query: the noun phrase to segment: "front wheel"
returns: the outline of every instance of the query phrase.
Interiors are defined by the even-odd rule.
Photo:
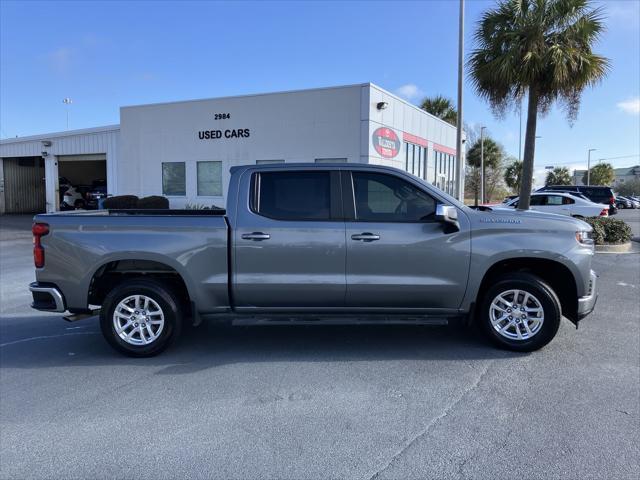
[[[481,303],[478,318],[481,329],[488,338],[499,347],[511,350],[525,352],[533,351],[541,348],[550,342],[556,334],[560,325],[561,315],[560,303],[555,293],[542,279],[534,275],[526,273],[515,273],[501,276],[486,292]]]
[[[111,346],[120,352],[130,356],[145,357],[157,355],[165,349],[179,336],[182,322],[182,314],[179,301],[166,285],[158,281],[146,279],[132,279],[121,284],[112,290],[105,299],[102,306],[100,318],[101,329],[104,337]]]

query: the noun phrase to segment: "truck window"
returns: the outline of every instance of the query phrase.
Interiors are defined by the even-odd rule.
[[[251,207],[255,213],[278,220],[290,221],[303,220],[330,220],[330,172],[326,171],[313,172],[307,171],[294,172],[290,171],[264,172],[255,175]]]
[[[391,175],[363,172],[352,172],[354,190],[356,214],[356,221],[385,222],[419,222],[433,219],[436,207],[436,201],[429,195],[410,183]]]

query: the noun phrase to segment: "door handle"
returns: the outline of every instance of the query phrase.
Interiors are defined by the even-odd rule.
[[[262,232],[251,232],[253,233],[242,234],[241,237],[242,239],[249,240],[259,241],[266,240],[270,239],[270,235]]]
[[[368,232],[363,232],[365,233],[351,235],[353,236],[350,237],[354,240],[368,242],[376,241],[380,239],[380,235],[375,234]]]

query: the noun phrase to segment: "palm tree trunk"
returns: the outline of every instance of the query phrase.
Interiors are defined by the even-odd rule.
[[[536,89],[532,87],[529,89],[528,100],[528,106],[526,130],[521,183],[519,195],[518,210],[528,210],[530,207],[530,198],[532,186],[532,181],[534,166],[535,149],[537,120],[537,116],[539,99]]]

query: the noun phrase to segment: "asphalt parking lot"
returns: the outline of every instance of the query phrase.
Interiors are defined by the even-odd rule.
[[[595,311],[577,330],[565,319],[555,340],[540,352],[517,354],[492,349],[472,332],[440,327],[283,327],[222,329],[206,325],[187,331],[177,346],[152,359],[128,359],[112,351],[100,336],[96,319],[70,324],[55,315],[30,310],[27,284],[34,279],[28,218],[0,217],[0,478],[10,478],[377,478],[588,478],[637,479],[640,475],[640,254],[597,254],[593,266],[600,276],[600,297]],[[640,210],[622,211],[618,218],[628,219],[639,236]]]

